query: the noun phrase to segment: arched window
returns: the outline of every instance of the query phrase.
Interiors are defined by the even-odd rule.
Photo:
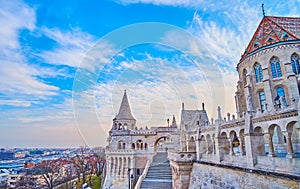
[[[272,73],[273,78],[282,77],[281,69],[279,59],[275,57],[274,57],[270,60]]]
[[[126,147],[126,143],[125,142],[121,140],[122,141],[118,141],[118,147],[116,148],[121,149],[125,149]]]
[[[295,53],[291,56],[291,63],[293,72],[297,75],[299,75],[300,73],[299,57],[296,53]]]
[[[262,92],[259,92],[259,98],[260,102],[261,112],[264,112],[266,108],[266,100],[264,91],[260,91]]]
[[[281,87],[280,87],[276,89],[277,95],[275,99],[276,106],[277,105],[280,107],[278,108],[283,108],[281,107],[286,106],[285,93],[283,88]]]
[[[262,69],[260,64],[258,63],[257,62],[254,66],[255,74],[256,82],[261,82],[263,79]]]

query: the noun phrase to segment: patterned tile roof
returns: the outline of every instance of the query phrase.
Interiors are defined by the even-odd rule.
[[[262,47],[284,41],[299,40],[300,38],[300,18],[282,17],[265,16],[261,21],[256,31],[242,56],[242,58],[249,54],[250,53]]]

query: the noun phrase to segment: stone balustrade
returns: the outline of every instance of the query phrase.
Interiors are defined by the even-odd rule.
[[[110,154],[114,155],[112,154],[119,154],[121,153],[132,154],[136,152],[133,150],[120,149],[114,150],[110,149],[106,149],[106,154],[110,155]]]
[[[168,152],[168,158],[170,161],[181,162],[191,162],[196,160],[196,153],[194,152]]]

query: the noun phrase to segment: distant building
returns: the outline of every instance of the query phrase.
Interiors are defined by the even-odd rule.
[[[7,170],[3,169],[1,169],[0,172],[0,189],[6,189],[7,187],[7,182],[9,174],[9,172]]]
[[[14,153],[12,152],[0,152],[0,160],[10,160],[14,159]]]

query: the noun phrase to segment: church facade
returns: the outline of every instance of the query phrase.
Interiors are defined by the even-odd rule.
[[[199,188],[300,188],[300,103],[299,99],[300,83],[300,18],[264,16],[245,51],[237,65],[237,70],[239,78],[235,95],[236,107],[236,115],[224,114],[218,106],[218,118],[214,120],[208,118],[203,104],[201,110],[186,110],[182,104],[180,123],[177,127],[175,117],[169,127],[136,128],[136,121],[131,112],[127,95],[125,91],[118,115],[113,120],[112,130],[110,130],[106,152],[107,163],[105,184],[103,188],[126,188],[130,185],[139,188],[145,177],[154,156],[160,151],[166,151],[172,172],[172,189]]]

